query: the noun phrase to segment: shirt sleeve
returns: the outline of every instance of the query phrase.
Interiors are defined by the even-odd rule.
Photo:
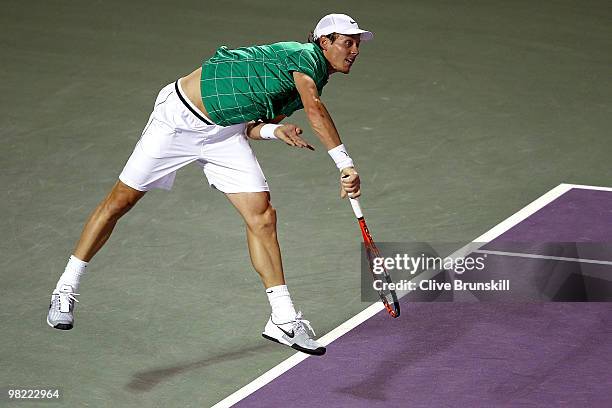
[[[318,76],[316,70],[317,70],[317,66],[315,58],[313,54],[307,50],[301,50],[293,53],[290,53],[287,57],[287,67],[289,71],[295,71],[300,72],[307,75],[311,78],[316,81]]]
[[[315,81],[320,95],[324,84],[320,79],[322,78],[321,72],[321,68],[317,66],[317,60],[315,55],[310,51],[306,49],[287,54],[286,64],[289,72],[296,71],[307,75]],[[304,108],[299,94],[296,89],[295,94],[291,100],[282,108],[281,113],[286,116],[290,116],[294,112]]]

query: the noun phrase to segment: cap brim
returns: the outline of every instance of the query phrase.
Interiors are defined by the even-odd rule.
[[[367,41],[372,40],[374,36],[372,32],[364,30],[358,29],[352,29],[348,30],[343,30],[340,34],[348,35],[361,34],[360,38],[362,42],[363,41]]]

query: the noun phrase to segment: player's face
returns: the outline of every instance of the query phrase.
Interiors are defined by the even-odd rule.
[[[333,43],[327,38],[323,38],[321,44],[325,56],[331,68],[331,73],[336,72],[341,72],[345,74],[348,74],[359,53],[360,38],[360,34],[350,35],[344,35],[340,34]]]

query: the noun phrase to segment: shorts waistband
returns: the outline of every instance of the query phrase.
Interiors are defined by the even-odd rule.
[[[178,79],[175,83],[175,89],[179,98],[186,108],[192,113],[199,119],[208,125],[216,125],[209,119],[198,109],[193,104],[184,94],[181,86]]]

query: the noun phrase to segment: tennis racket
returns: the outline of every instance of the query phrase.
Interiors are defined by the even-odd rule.
[[[374,273],[374,259],[381,257],[380,253],[374,242],[372,237],[369,231],[358,199],[349,198],[349,200],[360,227],[362,235],[369,268],[372,275],[373,280],[380,280],[384,285],[377,285],[382,288],[377,291],[382,302],[389,314],[396,319],[400,314],[400,307],[396,292],[393,290],[389,290],[387,284],[392,283],[391,277],[386,269],[382,265],[382,272],[378,274]]]

